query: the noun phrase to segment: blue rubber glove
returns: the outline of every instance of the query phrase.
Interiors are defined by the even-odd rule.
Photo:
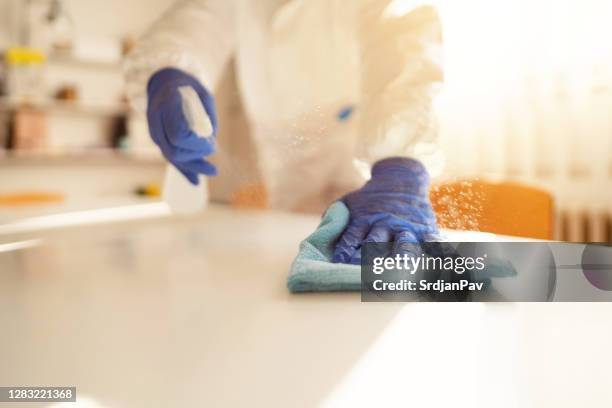
[[[423,165],[416,160],[405,158],[389,158],[377,162],[372,169],[372,178],[360,189],[345,196],[342,200],[348,208],[351,217],[348,225],[336,245],[332,260],[333,262],[359,264],[361,260],[361,243],[366,242],[394,242],[394,251],[399,252],[402,244],[416,244],[426,241],[436,241],[438,232],[435,216],[428,196],[429,176]]]
[[[215,105],[213,97],[199,81],[190,75],[180,70],[172,68],[165,68],[155,73],[149,81],[147,89],[148,97],[147,118],[152,139],[160,148],[166,159],[171,163],[194,185],[198,185],[198,174],[212,176],[218,174],[215,166],[202,158],[215,152],[215,138],[217,130],[217,121]],[[182,109],[182,98],[178,88],[189,85],[196,91],[212,124],[213,130],[213,135],[198,135],[191,130]]]

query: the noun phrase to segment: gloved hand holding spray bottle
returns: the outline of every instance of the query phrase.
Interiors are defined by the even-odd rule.
[[[216,167],[203,158],[215,152],[215,141],[217,130],[217,120],[213,96],[192,76],[174,68],[167,68],[156,72],[149,81],[147,89],[148,100],[147,115],[151,136],[169,162],[165,175],[163,197],[173,212],[185,214],[194,213],[203,209],[208,200],[207,180],[199,175],[213,176],[217,174]]]

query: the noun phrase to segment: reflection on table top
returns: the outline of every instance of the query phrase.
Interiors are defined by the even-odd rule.
[[[612,399],[609,345],[612,339],[611,308],[606,304],[361,304],[358,294],[288,294],[285,279],[299,242],[316,227],[319,217],[293,214],[238,211],[214,206],[201,216],[190,218],[163,218],[4,235],[0,241],[0,361],[0,385],[76,385],[82,406],[121,407],[180,407],[445,406],[486,407],[553,406],[610,406]]]

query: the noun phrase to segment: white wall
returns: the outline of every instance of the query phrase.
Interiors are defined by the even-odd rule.
[[[554,194],[558,207],[571,206],[612,208],[612,93],[612,50],[610,17],[612,13],[612,2],[597,0],[569,1],[542,0],[441,0],[440,5],[445,41],[445,83],[437,105],[441,121],[440,144],[446,155],[446,177],[451,178],[489,178],[514,179],[538,185]]]
[[[136,36],[142,33],[162,12],[172,4],[174,0],[64,0],[74,20],[78,35],[84,36],[120,38],[124,36]],[[0,47],[5,47],[11,41],[15,40],[11,34],[17,29],[16,24],[19,14],[19,9],[26,4],[26,0],[0,0]]]
[[[176,0],[67,0],[66,3],[75,19],[78,33],[82,35],[101,36],[135,36],[140,34],[166,9]]]

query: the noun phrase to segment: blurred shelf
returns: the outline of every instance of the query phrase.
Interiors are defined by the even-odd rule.
[[[44,99],[30,100],[5,97],[0,97],[0,111],[20,109],[34,109],[63,114],[87,115],[108,116],[117,116],[126,115],[131,112],[130,108],[128,104],[119,102],[115,103],[85,103],[81,101],[66,101],[48,98]]]
[[[51,65],[62,65],[81,68],[92,69],[115,70],[120,71],[122,67],[120,60],[101,60],[80,58],[72,55],[50,55],[46,62]]]
[[[60,151],[16,151],[0,150],[0,167],[6,165],[39,165],[56,164],[60,165],[79,164],[104,165],[122,163],[133,163],[151,165],[161,165],[165,162],[158,152],[154,151],[126,151],[110,148],[91,148],[89,149],[84,149]]]

